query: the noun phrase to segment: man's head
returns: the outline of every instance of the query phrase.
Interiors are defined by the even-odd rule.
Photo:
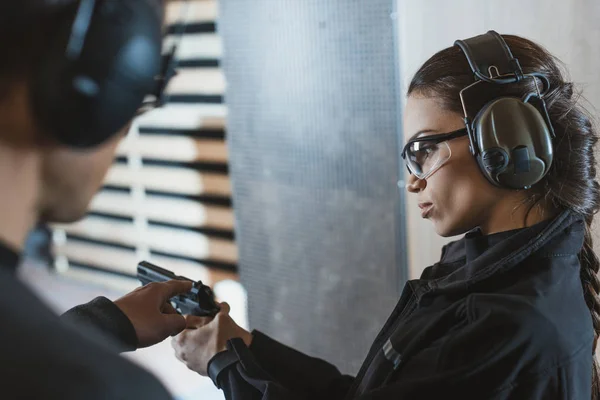
[[[25,24],[22,20],[0,26],[0,35],[11,40],[0,40],[0,52],[5,58],[0,65],[0,146],[11,151],[29,155],[36,173],[35,202],[36,215],[46,221],[68,222],[76,220],[85,214],[88,204],[101,185],[105,175],[113,160],[118,143],[127,131],[136,109],[154,85],[154,77],[159,73],[162,14],[157,11],[161,3],[157,0],[136,0],[116,6],[111,2],[99,3],[88,21],[88,30],[73,40],[71,34],[74,19],[81,22],[81,4],[93,5],[97,2],[80,2],[69,0],[28,0],[13,6],[1,6],[3,10],[9,7],[16,19],[28,17]],[[55,76],[48,75],[48,59],[54,57],[58,60]],[[147,59],[157,60],[156,65],[149,68],[135,64]],[[139,11],[140,4],[149,17],[141,21],[138,12],[127,13],[122,11]],[[62,57],[67,48],[74,48],[73,55]],[[56,54],[49,54],[49,49],[57,48]],[[58,32],[66,32],[63,39]],[[109,43],[103,46],[105,36]],[[139,73],[145,69],[146,75]]]
[[[9,91],[0,103],[0,147],[9,148],[15,152],[31,155],[34,161],[31,167],[36,169],[34,175],[37,179],[36,186],[36,212],[40,219],[53,222],[72,222],[84,216],[89,203],[102,184],[105,175],[113,161],[118,143],[126,133],[129,125],[100,145],[90,149],[80,150],[66,146],[53,139],[52,135],[37,123],[30,104],[28,82],[22,80],[11,85]]]

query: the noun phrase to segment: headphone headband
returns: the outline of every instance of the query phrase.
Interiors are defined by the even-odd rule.
[[[492,83],[512,83],[520,81],[524,75],[521,66],[500,34],[490,29],[487,33],[463,40],[456,40],[454,44],[461,48],[467,59],[476,79],[486,81]],[[495,70],[495,74],[491,72]]]
[[[77,60],[80,56],[84,46],[85,41],[92,19],[97,0],[82,0],[79,5],[73,24],[70,37],[67,44],[66,57],[73,61]]]

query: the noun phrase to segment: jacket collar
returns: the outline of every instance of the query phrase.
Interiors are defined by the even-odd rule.
[[[569,210],[565,210],[552,219],[527,228],[491,235],[487,237],[467,234],[463,239],[450,243],[444,248],[441,261],[423,275],[428,279],[418,283],[417,296],[426,292],[451,291],[462,291],[497,274],[505,272],[515,267],[526,258],[534,254],[578,254],[583,245],[585,222],[582,216]],[[467,256],[468,246],[472,246],[471,255]],[[484,241],[490,245],[487,249],[483,248]],[[468,243],[474,239],[475,237],[475,242]]]
[[[463,240],[464,244],[465,258],[467,263],[470,263],[483,254],[489,249],[497,245],[517,233],[524,230],[529,229],[530,228],[520,228],[496,233],[488,235],[483,235],[480,228],[478,227],[466,233]],[[537,229],[546,227],[550,223],[552,222],[552,218],[541,222],[531,227]]]
[[[471,262],[483,254],[489,249],[508,238],[522,229],[518,229],[506,231],[488,235],[483,235],[479,227],[466,233],[463,240],[464,244],[465,258],[467,263]]]

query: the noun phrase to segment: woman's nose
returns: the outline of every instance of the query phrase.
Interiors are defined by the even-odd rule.
[[[425,188],[428,182],[424,179],[420,179],[415,176],[416,175],[410,174],[407,181],[406,188],[409,192],[413,193],[417,193]]]

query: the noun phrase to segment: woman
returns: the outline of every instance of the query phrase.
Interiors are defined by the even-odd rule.
[[[227,304],[213,321],[188,316],[188,328],[173,341],[177,356],[191,369],[211,377],[230,399],[483,399],[599,399],[598,372],[593,356],[600,327],[597,273],[600,265],[592,246],[591,223],[600,203],[600,187],[596,181],[594,146],[599,139],[590,119],[579,106],[571,83],[565,81],[556,59],[543,48],[521,37],[503,36],[517,62],[509,59],[505,66],[515,71],[504,85],[484,81],[506,77],[502,67],[477,69],[477,54],[467,59],[469,49],[459,45],[442,50],[425,62],[410,83],[405,114],[405,131],[417,139],[410,139],[403,153],[409,168],[408,191],[417,196],[424,218],[429,218],[440,236],[467,235],[443,248],[441,260],[424,271],[420,279],[408,282],[397,306],[374,343],[357,377],[342,376],[333,365],[297,352],[256,331],[251,334],[237,326],[229,317]],[[486,104],[500,97],[526,98],[536,105],[533,120],[504,118],[494,120],[489,128],[495,133],[496,125],[513,124],[517,128],[504,133],[516,141],[529,139],[530,121],[545,139],[536,140],[536,150],[518,145],[506,153],[501,150],[479,151],[486,137],[478,137],[473,130],[473,118],[483,120],[485,112],[476,113]],[[496,173],[506,167],[510,156],[512,173]],[[537,96],[542,91],[547,114]],[[470,41],[475,45],[485,34]]]

